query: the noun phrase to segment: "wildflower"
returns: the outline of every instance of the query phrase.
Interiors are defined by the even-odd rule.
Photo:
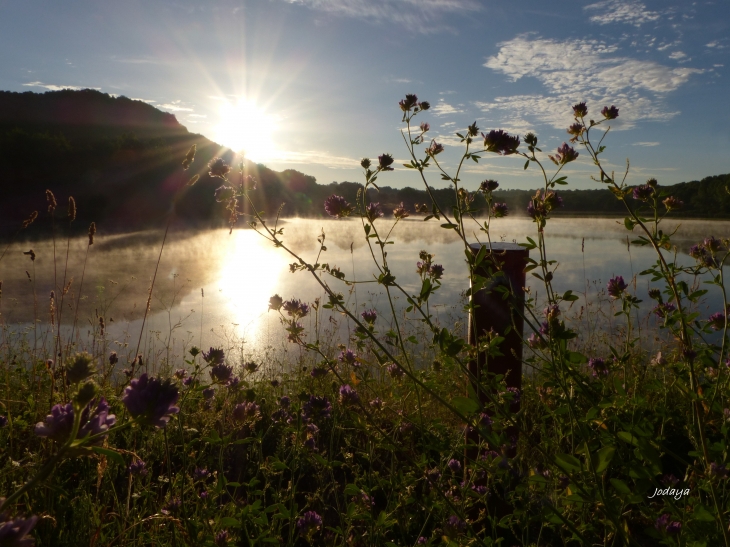
[[[256,372],[258,370],[259,366],[258,364],[252,361],[251,361],[244,363],[244,368],[247,372],[252,373]]]
[[[495,218],[499,218],[504,217],[508,215],[508,207],[506,203],[494,203],[492,207],[492,214]]]
[[[482,137],[484,138],[484,146],[488,151],[498,153],[502,155],[509,155],[515,153],[520,144],[520,139],[516,136],[512,136],[500,129],[501,130],[493,130],[486,134],[482,133]]]
[[[311,451],[315,452],[319,451],[318,450],[316,446],[316,439],[313,437],[309,437],[305,440],[304,445],[304,447]]]
[[[415,204],[414,207],[416,213],[421,213],[425,214],[429,212],[428,205],[424,203],[425,204]]]
[[[668,212],[675,209],[679,209],[685,204],[680,200],[673,196],[670,196],[662,201]]]
[[[418,103],[419,108],[423,111],[429,110],[430,106],[430,103],[427,101],[423,101]]]
[[[406,112],[411,110],[418,102],[418,97],[414,94],[407,94],[404,100],[399,101],[399,105],[402,111]]]
[[[428,541],[426,537],[422,536],[420,536],[417,541],[418,546],[419,545],[423,545],[427,544]]]
[[[619,109],[612,105],[611,107],[603,106],[605,107],[601,110],[601,114],[605,117],[603,118],[610,120],[615,119],[618,117]]]
[[[563,207],[563,202],[562,198],[556,192],[552,191],[548,191],[545,195],[544,202],[547,208],[548,212],[559,207]]]
[[[432,279],[439,280],[443,276],[444,268],[442,265],[436,264],[434,264],[430,267],[429,272],[430,276],[434,278]]]
[[[66,379],[71,384],[76,384],[81,382],[92,376],[96,373],[96,368],[93,361],[93,357],[86,352],[81,352],[72,357],[66,365]]]
[[[229,380],[232,374],[233,370],[232,366],[228,366],[221,362],[221,363],[214,365],[210,370],[210,376],[214,382],[224,383]]]
[[[373,498],[366,493],[365,491],[361,490],[358,496],[353,497],[352,501],[356,503],[360,504],[366,508],[369,508],[375,506],[375,502]]]
[[[305,420],[312,421],[316,418],[328,419],[331,415],[332,408],[331,404],[327,398],[323,396],[319,396],[311,395],[308,401],[302,406],[302,415]]]
[[[656,356],[652,359],[651,363],[658,366],[662,366],[666,365],[667,362],[665,357],[663,356],[661,351],[656,354]]]
[[[453,514],[447,521],[445,525],[446,530],[453,534],[458,534],[463,533],[466,529],[466,523]]]
[[[391,166],[394,161],[394,159],[391,154],[386,153],[378,156],[380,170],[385,171],[392,171],[394,170]]]
[[[280,423],[283,422],[288,421],[290,417],[288,413],[283,409],[279,409],[274,412],[271,416],[272,420],[276,423]]]
[[[709,251],[713,253],[719,252],[724,249],[723,243],[719,240],[712,236],[705,239],[703,242],[704,247]]]
[[[260,419],[260,406],[253,402],[244,402],[236,405],[232,413],[234,420],[241,422],[250,422],[254,423]]]
[[[383,409],[384,405],[383,400],[378,397],[377,397],[369,402],[369,406],[374,410],[379,411]]]
[[[559,316],[562,315],[558,304],[552,304],[546,308],[543,312],[546,318],[549,323],[553,323],[557,321]]]
[[[181,380],[185,378],[188,375],[187,370],[183,369],[177,369],[174,374],[176,378],[181,379]]]
[[[167,503],[162,507],[161,512],[166,515],[174,514],[181,506],[181,501],[179,497],[175,497],[169,499]]]
[[[548,336],[550,333],[551,328],[550,327],[550,323],[546,322],[542,322],[538,332],[544,336]]]
[[[383,213],[379,203],[371,203],[366,206],[365,215],[370,222],[374,222],[378,218],[382,217]]]
[[[481,182],[480,186],[480,190],[485,193],[492,192],[498,188],[499,184],[496,180],[487,179]]]
[[[454,459],[451,459],[447,464],[450,469],[455,473],[459,473],[460,472],[462,468],[461,464],[458,460]]]
[[[268,309],[277,311],[280,310],[283,304],[283,300],[282,297],[277,294],[276,294],[269,299],[269,305]]]
[[[420,125],[420,128],[423,133],[428,132],[430,129],[430,124],[426,122],[422,122]]]
[[[671,303],[659,303],[653,310],[656,315],[661,318],[667,316],[672,313],[676,310],[676,306]]]
[[[725,314],[722,312],[718,312],[711,315],[708,320],[708,325],[714,330],[722,330],[725,326]]]
[[[563,143],[557,150],[555,156],[549,155],[549,158],[557,165],[564,165],[577,159],[579,153],[573,148],[566,143]]]
[[[404,206],[403,202],[401,202],[399,206],[397,208],[393,210],[393,214],[395,218],[399,220],[407,217],[410,216],[405,207]]]
[[[649,297],[655,300],[661,300],[661,293],[659,289],[653,288],[648,291],[648,293]]]
[[[394,379],[399,379],[403,378],[404,374],[405,374],[403,370],[394,363],[387,366],[386,369],[390,377]]]
[[[203,390],[202,393],[203,396],[206,401],[211,399],[213,398],[215,394],[215,390],[212,386]]]
[[[319,529],[322,525],[322,518],[316,512],[312,511],[308,511],[302,516],[304,517],[299,518],[296,524],[296,528],[299,534],[303,536],[307,535],[311,530],[315,530]]]
[[[72,429],[74,417],[73,405],[69,403],[65,405],[57,404],[51,409],[51,413],[45,418],[45,423],[39,422],[35,427],[35,431],[36,435],[50,438],[59,442],[65,442]]]
[[[346,201],[344,197],[333,194],[326,199],[324,203],[325,211],[331,216],[337,218],[343,218],[349,216],[352,211],[352,206]]]
[[[725,466],[726,465],[716,463],[715,461],[710,464],[710,475],[722,478],[726,477],[729,474]]]
[[[373,324],[376,320],[377,318],[377,314],[376,310],[372,309],[368,310],[366,310],[361,313],[361,316],[364,321],[369,324]]]
[[[490,427],[493,423],[493,422],[489,415],[485,413],[480,413],[479,418],[479,426],[486,428]]]
[[[543,340],[535,333],[533,333],[528,337],[527,342],[530,347],[534,349],[543,349],[547,346]]]
[[[183,379],[182,384],[187,387],[193,384],[194,383],[194,379],[192,376],[188,376]]]
[[[38,517],[34,516],[26,519],[20,518],[11,519],[8,513],[0,513],[0,546],[5,547],[31,547],[35,544],[35,540],[28,535],[35,525]],[[0,498],[0,506],[5,499]]]
[[[351,349],[347,349],[342,351],[338,357],[338,360],[343,363],[353,366],[359,366],[359,364],[356,365],[357,361],[357,356]]]
[[[579,136],[583,134],[584,130],[583,124],[579,123],[574,123],[567,128],[567,133],[574,136],[571,139],[572,142],[575,142]]]
[[[73,428],[74,418],[74,411],[72,403],[64,405],[58,404],[54,406],[44,422],[37,423],[35,427],[35,434],[41,437],[46,437],[60,443],[66,442]],[[91,411],[92,404],[87,405],[82,411],[79,430],[76,439],[82,439],[91,436],[101,435],[117,422],[115,415],[109,413],[109,406],[104,398],[100,398],[93,413]],[[92,445],[97,446],[103,443],[105,437],[101,436],[88,443]]]
[[[211,366],[224,363],[225,355],[223,349],[219,348],[213,348],[211,347],[208,353],[203,352],[203,359]]]
[[[161,428],[165,427],[171,416],[178,413],[180,409],[174,404],[178,401],[179,395],[177,387],[168,379],[161,381],[157,378],[149,376],[145,373],[137,379],[133,379],[125,389],[122,400],[131,416],[139,422]]]
[[[434,140],[432,140],[431,145],[427,148],[426,153],[431,156],[433,157],[444,151],[444,147],[442,144],[438,143]]]
[[[674,535],[679,534],[681,530],[682,524],[676,521],[673,521],[667,526],[666,531],[669,534]]]
[[[670,523],[669,521],[670,515],[665,513],[658,518],[655,523],[655,528],[661,532],[665,532],[669,534],[678,534],[681,530],[681,523],[674,521]]]
[[[511,393],[512,395],[512,399],[511,404],[516,405],[520,403],[521,397],[520,391],[518,388],[514,387],[507,387],[506,389],[506,393]]]
[[[371,165],[371,162],[369,158],[363,158],[360,163],[363,168],[365,169],[369,169]]]
[[[214,195],[216,201],[220,203],[224,202],[228,202],[235,197],[235,190],[231,187],[226,185],[222,185],[215,190]]]
[[[118,362],[118,357],[116,351],[111,351],[109,357],[109,362],[112,367],[115,366]]]
[[[209,175],[212,177],[217,177],[225,180],[227,175],[230,171],[230,167],[223,159],[219,157],[215,157],[208,163]]]
[[[201,490],[198,495],[199,495],[199,498],[205,500],[209,497],[209,494],[207,490]]]
[[[283,408],[289,408],[290,404],[290,398],[287,396],[282,396],[279,401],[280,406]]]
[[[240,380],[238,377],[231,377],[226,383],[226,387],[230,390],[236,390],[239,388]]]
[[[302,318],[309,314],[309,306],[297,299],[291,299],[283,303],[282,307],[287,314],[292,317],[298,318]]]
[[[128,468],[129,474],[137,476],[145,476],[150,472],[146,468],[146,464],[143,460],[139,459],[134,459]]]
[[[572,107],[574,112],[574,116],[577,117],[583,117],[587,115],[588,111],[587,107],[585,102],[580,102]]]
[[[339,388],[339,400],[341,404],[346,405],[356,404],[359,400],[359,396],[353,388],[347,384],[344,385]]]
[[[615,276],[608,281],[607,286],[607,292],[611,298],[616,299],[620,298],[621,296],[628,287],[624,280],[622,276]]]
[[[313,368],[310,374],[312,378],[319,378],[325,376],[329,372],[327,368],[321,367],[313,367]]]
[[[661,480],[662,483],[666,486],[675,486],[679,483],[679,479],[678,479],[672,474],[667,474],[669,475],[664,475]]]
[[[634,199],[641,201],[646,201],[650,199],[654,194],[654,189],[647,184],[634,187],[632,194]]]
[[[607,376],[609,372],[609,368],[607,362],[600,358],[591,358],[588,362],[588,366],[592,369],[592,373],[593,377],[597,377],[600,375]]]
[[[280,381],[277,379],[272,379],[270,383],[274,388],[278,387],[280,385]]]
[[[214,542],[217,547],[223,547],[228,544],[228,539],[229,535],[226,530],[222,530],[216,534],[214,538]]]
[[[197,468],[197,466],[193,473],[193,476],[195,480],[205,480],[209,475],[210,474],[208,470],[204,468]]]

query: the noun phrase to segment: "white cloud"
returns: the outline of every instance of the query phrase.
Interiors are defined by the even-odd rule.
[[[22,84],[23,86],[30,87],[35,87],[44,88],[50,91],[57,91],[66,89],[75,90],[90,89],[97,90],[102,89],[97,87],[81,86],[62,85],[50,84],[45,84],[39,81],[35,81]]]
[[[447,14],[481,10],[480,3],[476,0],[284,0],[291,4],[302,5],[314,10],[342,16],[382,21],[396,22],[405,26],[409,29],[421,32],[432,32],[450,28],[443,22],[443,16]]]
[[[152,104],[156,103],[156,101],[152,100],[145,99],[141,98],[130,98],[130,100],[145,102],[145,103]]]
[[[597,107],[614,104],[620,107],[622,115],[612,126],[625,129],[632,127],[637,120],[669,120],[678,112],[667,111],[663,103],[663,96],[681,86],[694,74],[703,73],[700,69],[667,67],[652,61],[644,61],[613,55],[619,50],[616,46],[593,40],[574,39],[563,41],[540,39],[529,40],[525,35],[500,44],[500,51],[483,65],[504,74],[514,82],[526,76],[537,78],[546,89],[547,93],[494,98],[491,102],[481,102],[476,105],[486,112],[494,112],[506,114],[502,121],[516,126],[515,120],[524,120],[525,113],[532,113],[537,121],[564,128],[572,122],[571,105],[586,100],[595,116]]]
[[[193,109],[182,106],[181,100],[175,100],[164,104],[160,104],[158,108],[163,108],[161,109],[169,110],[175,112],[193,112]]]
[[[650,141],[645,141],[643,142],[636,142],[633,144],[637,146],[652,147],[660,145],[660,142]]]
[[[645,5],[641,2],[629,0],[607,0],[596,3],[584,7],[585,10],[594,10],[602,12],[590,17],[590,21],[602,25],[614,23],[623,23],[632,25],[638,27],[645,23],[656,21],[662,16],[657,12],[647,10]]]
[[[451,114],[455,114],[463,112],[463,110],[455,107],[443,101],[441,98],[438,103],[431,108],[436,116],[442,116]]]
[[[686,58],[686,54],[680,51],[675,51],[669,55],[669,58],[674,60],[678,60]]]

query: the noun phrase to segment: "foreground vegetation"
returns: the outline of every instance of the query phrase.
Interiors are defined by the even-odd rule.
[[[151,365],[138,347],[127,356],[102,353],[99,343],[85,351],[61,329],[50,348],[29,350],[30,339],[4,338],[1,350],[0,487],[0,545],[105,545],[603,545],[729,545],[727,468],[728,402],[727,318],[725,306],[709,317],[699,317],[698,304],[709,295],[695,280],[709,271],[715,298],[726,302],[723,269],[730,242],[710,235],[691,249],[694,265],[680,265],[671,250],[674,228],[664,229],[666,213],[682,208],[682,200],[663,191],[654,180],[630,189],[600,166],[605,132],[596,146],[590,136],[619,115],[616,106],[603,108],[601,121],[590,121],[585,103],[575,105],[570,142],[580,144],[596,165],[598,178],[626,209],[625,227],[636,234],[634,244],[654,247],[658,262],[641,274],[650,277],[655,332],[638,334],[635,311],[640,303],[622,276],[613,277],[606,287],[622,328],[605,335],[601,344],[587,345],[565,316],[579,295],[552,290],[558,266],[549,257],[545,239],[551,213],[563,204],[556,188],[568,183],[560,171],[580,153],[566,143],[549,157],[557,169],[549,176],[533,133],[518,139],[499,130],[481,134],[475,123],[458,135],[466,148],[456,174],[445,173],[437,160],[444,147],[433,140],[421,155],[417,150],[431,127],[424,122],[416,129],[412,120],[430,107],[410,94],[400,102],[411,168],[432,193],[425,174],[434,167],[452,186],[455,207],[446,211],[437,200],[392,210],[396,221],[416,213],[457,233],[464,246],[472,295],[487,289],[512,304],[513,325],[502,332],[480,332],[471,345],[457,331],[434,322],[427,301],[440,288],[444,267],[425,249],[414,263],[421,287],[416,295],[404,290],[388,266],[390,234],[380,230],[383,205],[370,200],[378,178],[394,168],[391,154],[362,160],[365,182],[353,203],[334,193],[324,203],[325,212],[337,218],[358,214],[372,253],[375,277],[390,299],[403,295],[424,330],[416,336],[400,323],[395,308],[354,312],[326,281],[331,277],[349,282],[339,267],[324,263],[309,264],[288,249],[283,229],[254,212],[246,220],[275,246],[292,255],[291,271],[314,276],[328,295],[328,302],[311,303],[271,296],[270,311],[279,314],[289,340],[304,351],[296,364],[232,359],[227,348],[188,348],[184,361],[155,363],[156,377],[148,374]],[[542,299],[504,282],[503,260],[491,247],[490,227],[511,210],[496,199],[497,181],[485,180],[478,191],[488,207],[488,220],[477,224],[485,244],[479,252],[469,251],[475,196],[462,188],[459,172],[464,161],[478,161],[484,154],[519,155],[542,174],[545,186],[532,196],[525,210],[535,223],[537,233],[522,246],[531,251],[525,270],[545,285]],[[214,198],[225,206],[232,228],[244,213],[255,188],[243,164],[237,174],[220,158],[209,163],[208,175],[221,181]],[[524,323],[522,389],[488,368],[520,323]],[[328,343],[302,327],[302,318],[331,312],[347,316],[357,327],[351,339]],[[431,341],[427,360],[416,360],[411,347],[425,338]],[[664,340],[661,353],[648,355],[647,338]],[[486,370],[476,374],[468,364],[486,355]],[[50,317],[61,325],[53,293]],[[182,163],[186,170],[195,160],[195,146]],[[49,214],[58,206],[48,192]],[[194,175],[180,193],[198,181]],[[94,335],[103,337],[103,321]]]

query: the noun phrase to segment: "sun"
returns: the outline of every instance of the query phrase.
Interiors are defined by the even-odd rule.
[[[215,129],[215,140],[237,153],[241,153],[254,162],[262,162],[273,157],[276,149],[273,136],[276,129],[276,123],[274,117],[269,115],[253,101],[245,99],[240,99],[235,103],[226,102],[221,105],[219,112],[219,123]]]

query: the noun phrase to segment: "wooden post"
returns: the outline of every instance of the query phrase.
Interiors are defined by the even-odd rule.
[[[505,338],[499,348],[503,355],[487,359],[485,353],[480,353],[477,360],[469,362],[469,370],[478,383],[485,372],[504,375],[507,387],[517,388],[521,395],[522,381],[522,341],[524,306],[525,298],[523,288],[526,282],[525,270],[529,251],[514,243],[497,242],[491,244],[491,258],[489,252],[477,269],[476,274],[487,277],[486,267],[492,266],[493,271],[495,258],[501,265],[503,274],[493,277],[486,287],[470,297],[474,305],[478,306],[470,317],[468,331],[468,342],[473,345],[477,345],[477,338],[493,329],[497,334]],[[481,248],[481,244],[470,244],[471,252],[476,255]],[[510,290],[511,296],[504,298],[504,294],[496,289],[501,286]],[[513,404],[511,410],[516,413],[519,409],[519,402]],[[483,403],[487,402],[487,394],[479,393]],[[507,431],[516,437],[517,432],[513,427]]]

